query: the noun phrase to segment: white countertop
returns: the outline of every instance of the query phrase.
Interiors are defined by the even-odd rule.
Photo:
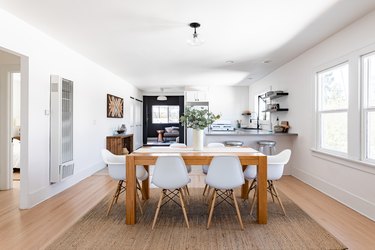
[[[299,135],[296,133],[278,133],[272,132],[265,130],[241,129],[237,129],[233,131],[213,131],[211,130],[206,132],[205,135],[208,136],[227,136],[225,135],[232,136],[279,136],[295,136]]]

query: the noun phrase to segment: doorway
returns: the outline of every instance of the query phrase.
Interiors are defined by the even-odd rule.
[[[21,142],[20,129],[21,113],[21,75],[20,70],[21,58],[18,56],[4,50],[0,50],[0,128],[0,190],[5,190],[20,187],[21,153]]]
[[[144,124],[143,131],[143,141],[144,145],[161,146],[168,146],[172,143],[184,143],[184,130],[179,121],[179,116],[180,118],[184,111],[184,96],[167,96],[167,99],[162,101],[158,100],[157,96],[143,96],[144,105],[143,106],[143,120]]]
[[[12,142],[11,149],[11,153],[10,162],[13,182],[13,186],[19,186],[19,183],[14,183],[20,181],[20,152],[21,136],[20,117],[21,113],[20,110],[21,98],[20,100],[21,94],[21,72],[10,72],[11,94],[11,101],[12,103],[11,108],[11,144]]]

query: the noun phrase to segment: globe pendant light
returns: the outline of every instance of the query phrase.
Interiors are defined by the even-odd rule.
[[[200,24],[196,22],[192,22],[194,23],[190,23],[189,26],[194,29],[194,32],[192,38],[187,41],[188,44],[192,46],[198,46],[203,44],[204,42],[204,40],[203,40],[198,37],[198,32],[197,34],[196,29],[200,27]]]

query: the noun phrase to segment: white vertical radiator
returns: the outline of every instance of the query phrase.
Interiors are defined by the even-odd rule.
[[[50,98],[50,182],[55,183],[61,181],[74,174],[73,149],[73,82],[62,78],[56,75],[51,75],[50,81],[51,85]]]

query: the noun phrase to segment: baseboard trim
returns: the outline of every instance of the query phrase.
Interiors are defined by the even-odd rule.
[[[293,169],[293,176],[323,193],[359,213],[372,220],[375,221],[375,204],[372,203],[356,195],[346,191],[337,186],[328,183],[322,179],[312,175],[299,169]]]
[[[28,205],[26,209],[31,208],[40,203],[48,199],[69,188],[78,183],[84,179],[92,175],[96,172],[106,167],[102,161],[88,168],[83,170],[76,173],[71,177],[61,182],[47,186],[36,191],[28,194]]]

